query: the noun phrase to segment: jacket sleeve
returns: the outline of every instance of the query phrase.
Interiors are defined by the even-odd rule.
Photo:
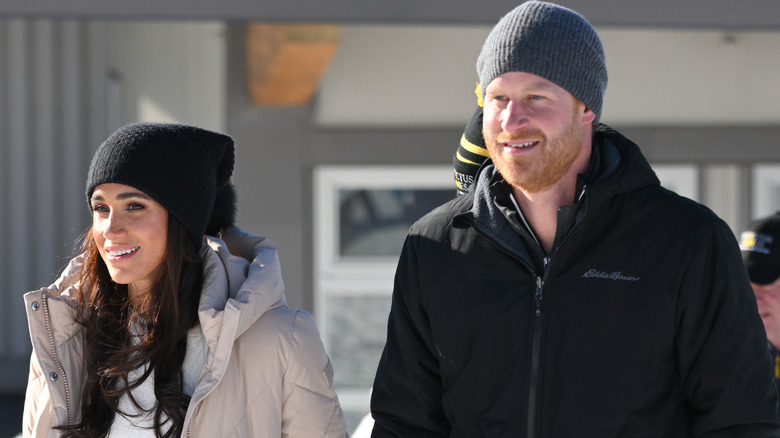
[[[42,289],[24,295],[26,309],[31,342],[33,349],[30,358],[28,380],[26,388],[22,420],[22,429],[24,437],[41,436],[46,436],[54,425],[58,423],[57,416],[67,419],[67,410],[64,402],[59,404],[52,400],[59,394],[52,394],[47,379],[49,373],[44,371],[48,368],[47,363],[52,364],[53,360],[49,354],[45,339],[41,336],[35,336],[47,332],[43,307],[34,306],[34,302],[40,303],[44,300]],[[48,304],[53,305],[57,300],[50,300]]]
[[[711,438],[737,436],[765,437],[780,436],[780,423],[778,419],[778,399],[774,384],[774,375],[764,330],[735,238],[726,224],[718,218],[704,233],[701,241],[686,264],[682,288],[678,297],[676,349],[678,353],[680,376],[684,391],[694,413],[693,428],[694,436]]]
[[[299,309],[295,316],[295,326],[287,369],[284,374],[282,409],[282,436],[291,438],[300,437],[343,438],[348,436],[344,416],[337,396],[333,389],[333,369],[323,345],[312,315]]]
[[[31,357],[29,374],[25,397],[22,428],[24,436],[33,436],[33,432],[36,428],[39,420],[36,414],[40,410],[43,403],[42,394],[45,388],[45,382],[37,358],[34,351]]]
[[[388,322],[387,341],[378,367],[371,398],[371,412],[375,421],[372,438],[393,437],[413,438],[418,437],[448,437],[451,429],[443,411],[442,400],[442,384],[429,323],[420,289],[418,263],[413,236],[408,236],[404,244],[396,273],[391,309]]]

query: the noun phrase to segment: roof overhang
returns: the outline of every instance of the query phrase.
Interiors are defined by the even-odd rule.
[[[3,0],[0,4],[0,16],[24,18],[117,19],[191,19],[240,21],[292,22],[427,24],[491,24],[522,1],[515,0],[467,1],[457,2],[450,0],[410,0],[376,1],[337,0],[325,2],[318,0],[264,1],[260,0],[137,0],[132,2],[124,0]],[[557,2],[580,12],[594,25],[601,26],[709,28],[739,30],[780,29],[780,0],[707,0],[665,0],[643,1],[608,0],[561,0]]]

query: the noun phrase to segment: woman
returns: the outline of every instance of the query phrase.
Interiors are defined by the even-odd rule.
[[[80,255],[73,259],[54,285],[25,294],[33,352],[25,405],[24,436],[113,437],[134,436],[243,437],[346,437],[344,417],[332,385],[332,370],[310,313],[287,308],[279,263],[274,246],[265,238],[252,236],[233,225],[235,197],[230,180],[235,156],[231,137],[190,126],[142,123],[126,126],[109,137],[96,152],[89,169],[86,194],[92,214],[92,225],[83,239]]]

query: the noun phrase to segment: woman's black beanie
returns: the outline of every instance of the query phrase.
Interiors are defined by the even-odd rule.
[[[91,196],[97,186],[106,183],[118,183],[133,187],[149,195],[184,225],[197,248],[201,245],[207,226],[212,227],[210,220],[218,193],[225,193],[232,198],[233,204],[228,206],[232,211],[228,213],[220,212],[224,220],[232,222],[235,208],[233,187],[230,182],[234,164],[234,142],[230,136],[192,126],[164,123],[134,123],[121,128],[111,135],[97,150],[90,165],[86,185],[87,202],[91,205]]]

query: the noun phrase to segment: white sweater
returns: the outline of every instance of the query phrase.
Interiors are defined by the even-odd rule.
[[[129,396],[125,395],[120,398],[118,406],[120,412],[115,417],[108,435],[113,438],[132,437],[155,437],[154,427],[154,414],[157,400],[154,391],[154,373],[152,372],[146,380],[132,391],[133,397],[140,406],[142,410],[132,403]],[[183,392],[189,396],[191,396],[200,377],[206,361],[207,350],[205,338],[199,325],[189,331],[187,339],[187,349],[182,367],[183,373]],[[148,363],[140,368],[132,371],[128,374],[129,381],[136,381],[146,370]]]

